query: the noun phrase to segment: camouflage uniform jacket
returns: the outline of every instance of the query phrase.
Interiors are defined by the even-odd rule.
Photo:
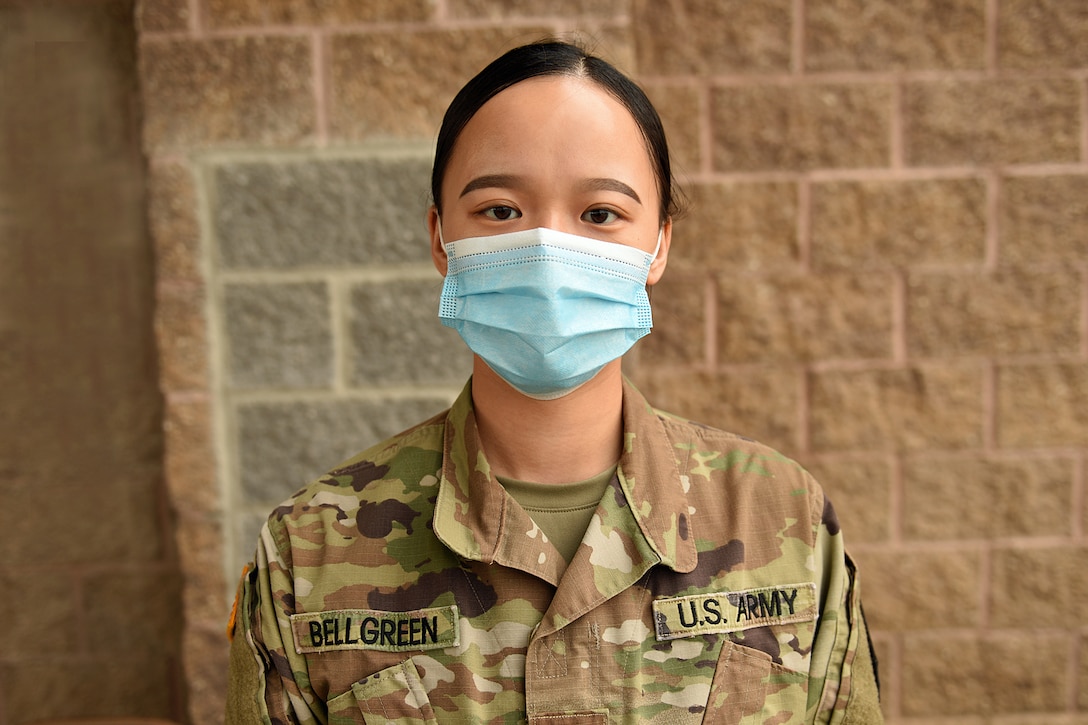
[[[566,572],[557,552],[528,515],[495,480],[480,447],[468,386],[451,409],[359,455],[295,495],[272,514],[262,532],[254,569],[242,579],[236,648],[249,644],[240,667],[255,669],[256,711],[270,723],[536,723],[552,725],[603,723],[781,723],[842,722],[852,695],[852,671],[859,648],[868,655],[853,575],[832,510],[819,485],[797,464],[759,444],[657,412],[625,381],[623,450],[619,466]],[[255,695],[233,688],[229,712]]]

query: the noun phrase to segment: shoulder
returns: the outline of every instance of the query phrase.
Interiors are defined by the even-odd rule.
[[[353,524],[361,511],[373,513],[372,509],[379,509],[379,519],[383,513],[402,518],[409,515],[404,509],[418,508],[420,500],[427,501],[429,492],[436,489],[441,465],[446,416],[448,411],[444,411],[361,452],[339,464],[295,493],[272,511],[267,522],[269,531],[281,546],[289,544],[288,540],[303,530],[312,530],[318,523],[323,530],[349,518]]]

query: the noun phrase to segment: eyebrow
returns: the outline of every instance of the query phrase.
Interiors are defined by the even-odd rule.
[[[476,190],[487,188],[519,188],[522,184],[522,179],[516,175],[508,174],[492,174],[481,176],[471,180],[460,193],[460,198]],[[579,191],[614,191],[628,196],[641,205],[641,199],[632,187],[616,179],[608,178],[589,178],[578,184]]]

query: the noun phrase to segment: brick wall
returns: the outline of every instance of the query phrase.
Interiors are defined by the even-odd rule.
[[[343,456],[443,406],[456,394],[469,366],[461,344],[433,319],[439,281],[428,259],[423,225],[429,158],[442,111],[459,85],[499,51],[547,33],[576,33],[641,81],[663,114],[691,205],[677,226],[669,271],[653,295],[658,329],[630,356],[628,371],[659,406],[772,443],[810,466],[835,497],[852,551],[862,566],[866,605],[882,664],[885,710],[895,723],[1088,723],[1088,511],[1088,6],[1074,0],[597,0],[294,2],[283,0],[143,0],[139,14],[146,145],[152,175],[151,218],[159,253],[158,316],[167,412],[167,476],[176,503],[188,618],[185,647],[194,721],[212,722],[221,704],[225,614],[239,565],[250,554],[257,524],[273,503]]]

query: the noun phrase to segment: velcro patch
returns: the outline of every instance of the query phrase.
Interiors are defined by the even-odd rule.
[[[657,641],[664,641],[705,634],[724,634],[758,627],[812,621],[817,617],[815,583],[804,583],[754,589],[744,591],[711,593],[654,600],[652,604]]]
[[[436,649],[457,646],[459,642],[458,611],[456,605],[403,612],[395,612],[355,609],[297,614],[290,617],[296,652],[300,654],[350,649],[364,649],[394,652]]]

